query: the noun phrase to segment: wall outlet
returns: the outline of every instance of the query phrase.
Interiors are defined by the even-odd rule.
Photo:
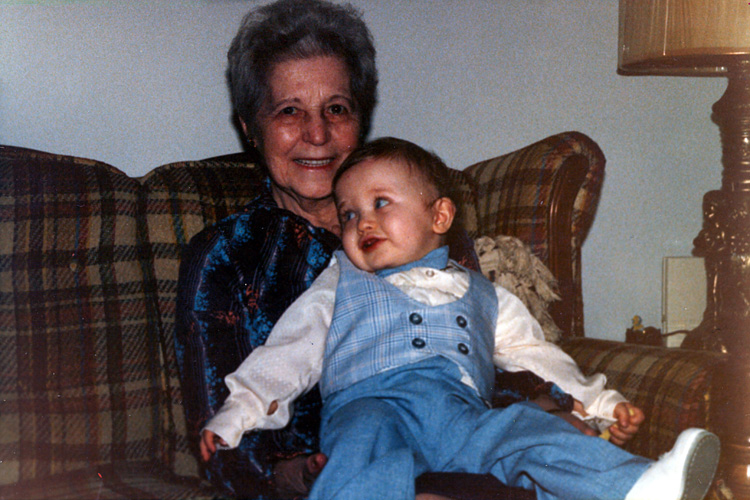
[[[706,305],[706,275],[703,257],[665,257],[663,261],[662,276],[662,334],[683,330],[691,330],[698,326],[702,320]],[[679,347],[685,335],[681,334],[666,336],[666,347]]]

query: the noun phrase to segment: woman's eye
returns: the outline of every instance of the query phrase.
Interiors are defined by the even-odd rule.
[[[290,106],[283,108],[280,110],[280,114],[283,115],[292,115],[296,114],[297,110],[296,108]]]
[[[382,198],[378,198],[375,202],[375,208],[381,208],[389,204],[388,200]]]
[[[334,115],[341,115],[347,113],[347,108],[343,105],[339,104],[336,104],[332,105],[328,108],[330,113]]]

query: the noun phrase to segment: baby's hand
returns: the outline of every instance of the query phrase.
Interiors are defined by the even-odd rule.
[[[203,429],[201,436],[201,439],[199,444],[200,448],[201,457],[206,463],[216,451],[216,445],[217,441],[221,446],[228,446],[228,444],[219,436],[207,429]]]
[[[617,422],[609,427],[610,436],[610,441],[617,445],[621,445],[630,440],[638,431],[641,423],[645,420],[645,416],[642,410],[628,402],[617,403],[613,413]]]

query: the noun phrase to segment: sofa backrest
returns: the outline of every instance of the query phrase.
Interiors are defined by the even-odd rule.
[[[146,218],[150,255],[154,265],[154,274],[160,310],[159,341],[161,348],[167,394],[169,419],[165,421],[164,455],[170,468],[181,475],[197,475],[196,451],[190,449],[191,444],[186,441],[187,431],[175,351],[175,310],[180,257],[183,249],[193,236],[202,229],[242,209],[257,193],[262,174],[255,164],[246,162],[241,158],[176,163],[157,168],[143,178]]]
[[[566,132],[554,135],[515,151],[471,165],[462,172],[469,176],[476,191],[477,207],[477,230],[472,236],[495,235],[515,236],[525,243],[556,276],[561,300],[551,304],[552,315],[564,338],[584,335],[583,302],[581,280],[581,249],[596,212],[605,170],[605,157],[598,145],[589,137],[578,132]]]
[[[155,290],[148,288],[151,263],[145,258],[140,210],[140,184],[111,166],[93,161],[0,146],[0,433],[0,485],[116,461],[153,459],[161,441],[162,402],[160,352],[153,326],[158,318]]]

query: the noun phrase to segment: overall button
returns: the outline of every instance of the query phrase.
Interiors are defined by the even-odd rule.
[[[456,317],[456,321],[459,327],[464,328],[467,326],[467,321],[465,317],[459,315],[459,316]]]
[[[430,269],[429,269],[425,271],[425,274],[426,276],[431,278],[434,277],[435,273],[434,270]]]
[[[459,352],[465,355],[469,353],[469,350],[468,346],[463,343],[459,343],[457,347]]]
[[[421,315],[417,313],[411,313],[409,317],[410,322],[415,325],[418,325],[422,323],[423,319]]]
[[[424,347],[425,347],[426,343],[424,339],[420,338],[414,338],[412,341],[412,345],[416,348],[420,349]]]

